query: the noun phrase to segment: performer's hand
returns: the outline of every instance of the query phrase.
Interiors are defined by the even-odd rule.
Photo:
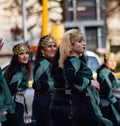
[[[95,80],[91,80],[91,86],[94,87],[99,91],[100,91],[100,86],[99,82]]]
[[[7,115],[8,113],[9,112],[5,111],[4,110],[3,115]]]

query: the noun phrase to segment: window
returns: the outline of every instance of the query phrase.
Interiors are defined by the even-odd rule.
[[[86,39],[87,47],[89,50],[95,50],[93,49],[97,48],[97,27],[89,27],[85,28],[86,35]]]

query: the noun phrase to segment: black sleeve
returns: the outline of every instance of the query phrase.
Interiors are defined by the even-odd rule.
[[[83,78],[79,76],[76,75],[76,73],[75,69],[71,63],[70,61],[69,61],[65,63],[65,75],[67,80],[70,85],[74,84],[73,83],[82,85],[83,81]]]
[[[114,79],[114,77],[112,73],[108,73],[110,74],[108,76],[106,80],[105,78],[101,84],[100,82],[100,88],[101,92],[104,96],[108,96],[110,92],[112,92],[112,87],[108,86],[111,84],[112,84],[112,82]],[[114,97],[112,93],[111,93],[111,97]],[[110,81],[107,81],[108,80]],[[110,84],[109,85],[109,83],[110,83]]]

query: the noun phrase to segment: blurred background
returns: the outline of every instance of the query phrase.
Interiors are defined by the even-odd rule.
[[[104,53],[111,51],[115,53],[119,62],[120,60],[120,23],[119,25],[120,19],[120,0],[8,0],[0,0],[0,36],[4,42],[4,46],[0,53],[0,65],[2,65],[9,61],[13,52],[12,51],[12,46],[20,42],[26,42],[30,48],[31,54],[35,52],[37,47],[38,42],[41,36],[44,35],[49,34],[53,35],[56,39],[59,45],[60,40],[64,32],[69,29],[74,28],[78,28],[84,33],[87,44],[87,49],[92,51],[96,53],[101,57],[102,57]]]

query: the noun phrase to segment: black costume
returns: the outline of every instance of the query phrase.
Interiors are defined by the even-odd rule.
[[[58,55],[59,55],[59,52],[57,51],[56,56],[58,57],[54,57],[57,58],[54,60],[53,64],[52,73],[54,80],[54,91],[52,99],[52,101],[50,109],[51,114],[53,122],[53,126],[72,126],[71,109],[72,105],[71,100],[71,94],[68,94],[70,93],[66,91],[69,91],[68,86],[66,83],[66,81],[64,77],[64,74],[63,69],[58,67],[58,61],[55,61],[59,56],[57,56]]]
[[[65,60],[64,68],[65,70],[65,76],[68,82],[72,89],[73,98],[72,101],[72,106],[73,118],[74,126],[86,126],[90,124],[90,125],[95,126],[112,126],[112,122],[103,117],[103,116],[99,107],[99,96],[98,92],[95,88],[90,86],[90,80],[94,79],[93,78],[92,72],[88,67],[82,58],[78,58],[73,56],[69,57]]]
[[[119,126],[120,124],[120,100],[119,100],[113,95],[113,91],[111,91],[115,88],[119,88],[120,86],[120,81],[116,79],[112,71],[108,68],[107,67],[104,63],[103,65],[101,65],[99,69],[97,71],[97,79],[100,83],[100,90],[101,88],[100,92],[101,104],[101,109],[104,116],[105,117],[112,121],[114,124],[114,126]]]
[[[51,62],[47,59],[44,57],[40,58],[39,58],[37,63],[35,65],[33,73],[33,77],[34,81],[33,84],[33,88],[35,91],[33,102],[32,108],[33,110],[33,116],[36,121],[36,125],[39,126],[50,126],[52,125],[51,116],[50,118],[49,108],[51,103],[52,93],[54,88],[53,87],[53,80],[51,76],[50,69],[51,71]]]

